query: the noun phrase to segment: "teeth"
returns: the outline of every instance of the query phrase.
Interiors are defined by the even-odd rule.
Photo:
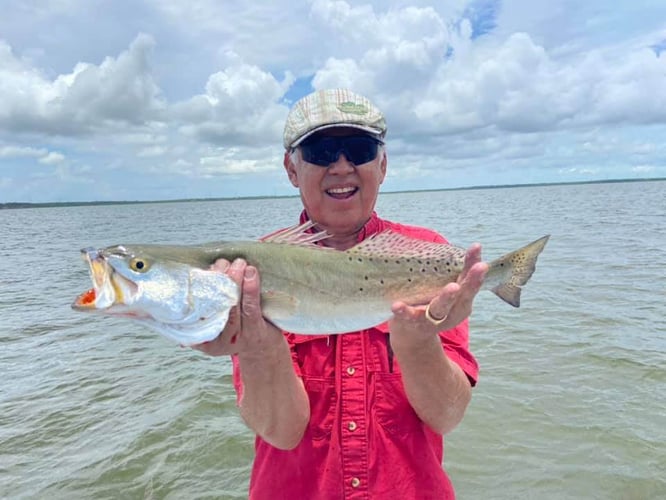
[[[107,271],[106,267],[103,262],[98,261],[94,260],[90,262],[94,285],[96,289],[103,287],[107,275]]]
[[[328,191],[329,193],[338,194],[344,194],[352,192],[357,188],[354,187],[346,187],[342,188],[337,188],[329,189]]]

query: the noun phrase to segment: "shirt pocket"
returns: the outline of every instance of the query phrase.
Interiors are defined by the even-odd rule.
[[[397,436],[405,435],[413,432],[415,429],[420,427],[422,422],[408,401],[403,385],[401,375],[393,373],[376,373],[374,379],[375,391],[375,408],[376,420],[385,431],[389,434]]]
[[[334,350],[332,347],[333,343],[328,335],[304,335],[288,334],[287,339],[290,346],[292,357],[292,361],[297,374],[305,379],[305,377],[318,378],[334,378]]]
[[[330,437],[335,420],[335,416],[337,397],[334,378],[323,378],[304,375],[302,378],[309,398],[310,406],[310,413],[309,430],[313,440],[322,440]]]

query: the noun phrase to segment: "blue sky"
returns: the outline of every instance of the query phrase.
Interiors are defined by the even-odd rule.
[[[315,88],[346,86],[366,95],[385,111],[388,123],[389,171],[383,191],[523,183],[666,177],[666,2],[554,0],[550,2],[488,0],[436,2],[402,0],[353,3],[341,0],[231,2],[224,0],[159,1],[7,0],[0,18],[0,202],[139,200],[296,194],[282,169],[282,127],[290,104]]]

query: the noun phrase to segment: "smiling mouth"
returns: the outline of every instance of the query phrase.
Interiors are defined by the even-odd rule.
[[[331,197],[337,199],[346,199],[352,197],[358,191],[358,187],[346,187],[342,188],[332,188],[325,191]]]

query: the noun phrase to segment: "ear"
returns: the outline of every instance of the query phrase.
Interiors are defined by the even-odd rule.
[[[299,188],[296,166],[292,159],[293,154],[289,151],[285,151],[283,162],[286,171],[289,179],[293,186]]]
[[[387,155],[386,151],[383,147],[382,150],[382,157],[380,165],[381,174],[380,185],[384,180],[386,175],[387,169]]]

